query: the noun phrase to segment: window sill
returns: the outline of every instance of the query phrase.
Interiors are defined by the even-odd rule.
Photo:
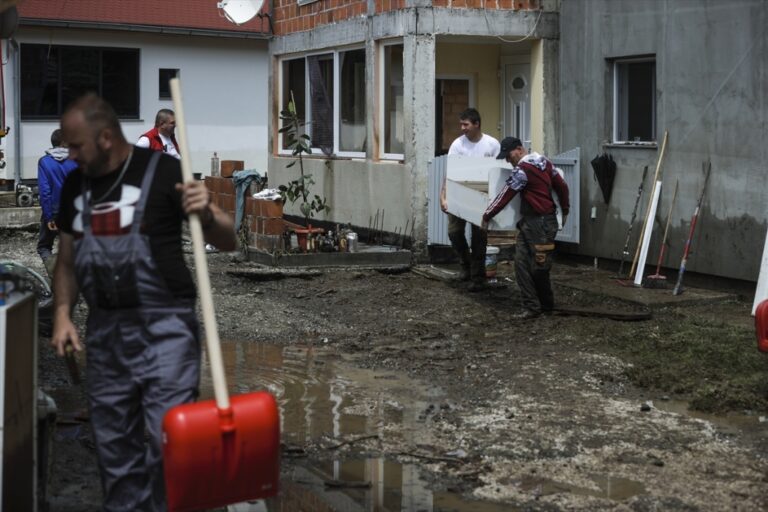
[[[605,142],[601,145],[605,148],[612,148],[645,149],[658,149],[658,143],[654,141],[652,142]]]
[[[302,159],[307,160],[340,160],[342,161],[347,160],[364,160],[364,157],[355,157],[335,155],[326,155],[322,153],[313,153],[311,154],[302,154]],[[294,156],[290,153],[279,153],[274,155],[275,158],[294,159],[298,161],[299,156]]]

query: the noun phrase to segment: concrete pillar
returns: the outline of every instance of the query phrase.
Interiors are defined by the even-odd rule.
[[[559,86],[560,78],[559,39],[541,39],[538,46],[541,53],[541,61],[543,69],[543,139],[544,155],[553,156],[569,149],[560,147],[559,131],[560,121],[560,101]]]
[[[417,242],[413,250],[420,256],[426,255],[427,225],[427,167],[434,154],[435,118],[435,37],[431,34],[409,34],[404,37],[404,115],[405,141],[405,167],[410,176],[410,190],[404,191],[403,197],[410,197],[410,204],[414,222],[414,237]]]
[[[377,45],[375,39],[372,37],[373,17],[369,15],[366,22],[367,28],[367,34],[365,42],[366,56],[365,76],[366,84],[366,110],[367,114],[366,133],[366,140],[373,142],[366,145],[366,158],[369,162],[377,160],[380,153],[379,144],[380,142],[377,136],[378,130],[376,125],[379,121],[378,98],[378,75],[379,57],[377,54]]]

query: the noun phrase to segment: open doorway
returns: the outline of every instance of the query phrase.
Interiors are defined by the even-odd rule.
[[[438,77],[436,81],[435,94],[435,156],[447,154],[451,144],[460,134],[459,119],[459,114],[470,106],[470,100],[473,96],[472,83],[469,77]]]

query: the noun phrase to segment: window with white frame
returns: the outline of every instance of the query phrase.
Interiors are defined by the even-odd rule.
[[[334,154],[334,131],[333,127],[334,107],[334,53],[329,54],[315,55],[307,57],[309,101],[309,108],[307,112],[308,133],[311,138],[312,146],[318,148],[326,155]]]
[[[614,87],[614,121],[613,138],[614,142],[654,142],[656,138],[656,74],[655,57],[651,56],[640,57],[614,60],[613,65]]]
[[[292,94],[295,102],[298,116],[303,121],[305,133],[310,136],[313,148],[318,149],[327,155],[354,156],[365,156],[366,142],[365,48],[342,50],[283,60],[281,67],[281,110],[286,110]],[[284,138],[281,143],[282,150],[288,149]]]
[[[340,153],[351,152],[366,153],[366,130],[365,49],[356,49],[339,53],[340,80],[339,85],[340,94],[339,99],[340,108],[339,117],[339,149]]]
[[[380,108],[382,109],[380,134],[382,132],[381,157],[402,159],[404,155],[403,97],[403,43],[394,43],[382,45],[382,56],[380,60],[382,68],[380,72],[383,82],[381,86],[381,97]]]
[[[306,63],[304,58],[283,61],[281,68],[282,75],[281,106],[281,111],[288,110],[288,105],[290,101],[294,101],[298,118],[302,120],[306,120],[306,100],[305,96],[306,78]],[[286,138],[282,138],[282,149],[287,150],[288,147]],[[306,122],[303,127],[306,128]]]

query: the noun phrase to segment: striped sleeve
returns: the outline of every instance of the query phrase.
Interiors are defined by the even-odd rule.
[[[483,215],[483,220],[487,222],[500,212],[515,196],[518,192],[524,189],[528,180],[525,172],[518,168],[513,171],[512,175],[508,178],[504,187],[489,205]]]

